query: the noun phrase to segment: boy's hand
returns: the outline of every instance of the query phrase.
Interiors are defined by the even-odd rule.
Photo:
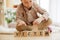
[[[33,25],[38,25],[39,23],[36,19],[33,23]]]
[[[44,14],[42,16],[46,19],[44,20],[48,20],[49,16],[46,11],[45,13],[44,11]]]
[[[20,21],[18,24],[18,26],[25,25],[26,27],[26,23],[24,21]]]
[[[33,25],[37,25],[41,23],[41,21],[45,20],[43,19],[45,18],[41,17],[37,19],[33,22]]]

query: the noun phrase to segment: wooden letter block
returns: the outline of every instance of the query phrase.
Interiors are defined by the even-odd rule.
[[[40,36],[43,36],[43,31],[40,31]]]
[[[21,36],[26,37],[28,36],[28,33],[26,32],[21,32]]]
[[[50,32],[49,31],[45,31],[45,36],[49,36],[50,34]]]
[[[37,31],[36,36],[40,36],[40,32],[38,32]]]
[[[35,31],[37,32],[33,31],[25,31],[19,32],[15,32],[15,36],[22,37],[36,37],[45,36],[49,36],[50,34],[50,32],[48,31],[43,31],[45,30],[41,31],[43,30],[39,31]]]
[[[34,32],[31,32],[30,35],[32,38],[34,36]]]
[[[16,33],[18,34],[18,38],[19,37],[21,36],[21,32]]]
[[[30,37],[31,36],[31,32],[28,32],[28,36]]]
[[[15,32],[14,34],[16,38],[17,36],[20,37],[21,36],[21,32]]]

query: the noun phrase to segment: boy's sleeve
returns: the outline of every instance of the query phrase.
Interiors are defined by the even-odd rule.
[[[18,22],[23,21],[23,17],[20,7],[18,5],[16,12],[16,22],[20,23]]]
[[[34,3],[33,4],[33,5],[36,11],[40,13],[40,14],[44,14],[44,12],[47,12],[45,10],[41,8],[38,4]]]
[[[37,5],[39,4],[33,3],[34,6],[36,11],[42,15],[45,19],[48,19],[49,17],[48,12],[40,7],[40,6]]]

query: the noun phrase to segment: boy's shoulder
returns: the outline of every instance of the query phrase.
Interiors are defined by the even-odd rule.
[[[23,8],[22,4],[19,4],[17,7],[17,11],[20,11],[20,13],[23,12]]]
[[[17,6],[18,10],[20,8],[22,8],[22,3]]]

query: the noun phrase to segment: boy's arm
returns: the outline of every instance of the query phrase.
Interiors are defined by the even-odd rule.
[[[23,17],[21,11],[20,6],[18,6],[16,12],[16,22],[19,23],[21,21],[23,21]]]
[[[47,20],[49,17],[48,12],[44,10],[36,4],[34,2],[33,4],[37,12],[39,12],[42,16],[44,18]]]

